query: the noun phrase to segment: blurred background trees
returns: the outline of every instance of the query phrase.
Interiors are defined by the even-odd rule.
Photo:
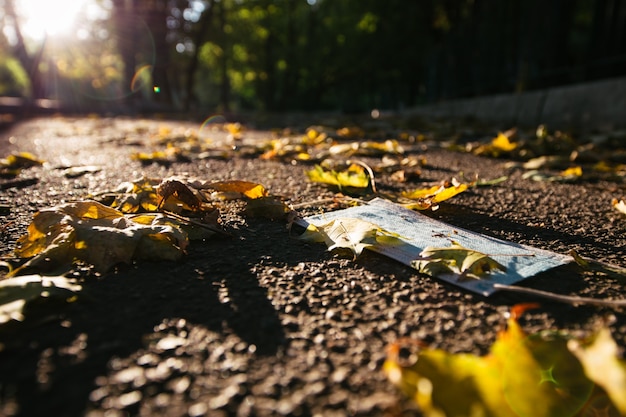
[[[65,30],[34,37],[26,29],[33,19],[32,9],[50,0],[0,0],[0,95],[57,99],[68,110],[129,111],[152,109],[207,113],[254,110],[283,111],[337,110],[356,113],[374,108],[399,109],[429,102],[497,93],[517,92],[626,75],[626,2],[619,0],[289,0],[83,0]],[[48,16],[49,21],[62,18],[51,11]],[[58,4],[59,13],[70,14]]]

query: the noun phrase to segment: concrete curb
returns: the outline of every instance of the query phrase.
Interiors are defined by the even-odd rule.
[[[473,117],[480,121],[512,126],[533,127],[543,123],[551,128],[581,131],[626,129],[626,77],[549,89],[515,94],[503,94],[467,99],[455,100],[417,107],[408,111],[412,115],[431,117],[449,117],[456,118]]]

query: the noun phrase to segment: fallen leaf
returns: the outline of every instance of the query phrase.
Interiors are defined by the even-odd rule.
[[[13,275],[26,268],[42,266],[46,264],[61,265],[69,265],[77,259],[90,263],[99,271],[105,271],[119,263],[129,263],[134,259],[152,259],[177,260],[182,256],[188,243],[187,234],[163,215],[155,214],[149,224],[140,224],[124,216],[122,212],[94,201],[85,201],[65,204],[42,210],[35,214],[32,222],[28,227],[28,233],[20,238],[15,253],[17,257],[32,258],[21,267],[13,271]]]
[[[603,411],[607,414],[592,414],[601,410],[594,408],[592,394],[596,386],[586,375],[581,362],[569,351],[570,338],[565,334],[555,332],[526,335],[513,316],[508,321],[507,330],[500,333],[486,356],[478,356],[466,353],[452,354],[439,349],[415,349],[420,344],[409,341],[401,341],[390,346],[383,369],[389,379],[407,395],[415,400],[425,417],[480,416],[507,417],[531,416],[542,417],[595,415],[613,415],[610,405]],[[620,396],[624,393],[623,386],[617,385],[616,389],[621,389]],[[622,379],[611,382],[623,383]],[[615,363],[610,361],[604,367]],[[593,356],[602,361],[599,355]]]
[[[502,133],[499,133],[497,137],[492,140],[491,145],[495,148],[502,151],[509,152],[513,150],[517,147],[516,143],[510,141],[510,138]]]
[[[131,154],[131,158],[140,162],[145,165],[153,163],[164,165],[168,165],[175,162],[188,160],[188,158],[180,148],[173,146],[169,146],[164,150],[155,151],[150,153],[138,152]]]
[[[436,210],[439,203],[467,190],[470,184],[464,183],[458,183],[454,178],[452,182],[449,186],[441,185],[423,189],[418,189],[413,191],[401,193],[403,197],[411,200],[415,200],[414,202],[402,204],[407,208],[421,210],[429,209]]]
[[[351,139],[355,139],[363,137],[366,133],[361,128],[354,126],[350,126],[352,127],[344,127],[337,130],[337,135],[342,138]]]
[[[41,166],[44,161],[40,160],[32,154],[28,152],[20,152],[11,154],[5,158],[0,160],[0,167],[16,169],[27,168],[34,166]]]
[[[511,141],[509,137],[502,133],[499,133],[497,137],[493,139],[490,143],[480,146],[474,150],[474,154],[494,157],[498,157],[503,154],[507,154],[511,152],[517,148],[517,144]]]
[[[560,172],[559,176],[564,178],[565,179],[575,179],[582,176],[583,174],[582,168],[579,166],[574,166],[576,167],[571,167]]]
[[[502,176],[490,180],[486,180],[480,179],[474,184],[478,187],[486,187],[500,184],[501,183],[505,182],[508,180],[508,176]]]
[[[611,401],[623,416],[626,415],[626,361],[620,358],[619,349],[612,336],[608,328],[603,328],[589,340],[584,341],[576,340],[570,340],[568,346],[572,353],[580,360],[588,378],[604,389]]]
[[[626,285],[626,268],[611,264],[597,261],[593,259],[580,256],[576,251],[572,250],[569,253],[577,264],[586,270],[591,271],[599,272],[616,280]]]
[[[101,167],[92,165],[86,166],[79,166],[67,168],[63,170],[63,175],[68,178],[75,178],[79,177],[88,173],[96,173],[101,171]]]
[[[470,278],[479,279],[492,271],[496,270],[507,271],[505,267],[490,257],[480,252],[466,248],[454,242],[450,247],[441,248],[431,247],[426,247],[420,254],[420,259],[415,260],[411,263],[414,268],[421,272],[432,276],[436,276],[443,273],[452,273],[458,275],[460,279]]]
[[[9,154],[6,158],[0,159],[0,177],[5,178],[13,178],[19,175],[22,169],[34,166],[39,166],[43,164],[43,161],[39,160],[33,155],[27,152]]]
[[[557,174],[544,173],[537,170],[532,170],[525,173],[522,176],[523,179],[531,179],[535,181],[558,182],[570,182],[577,181],[582,176],[583,172],[581,167],[572,167],[567,169],[566,169]]]
[[[239,198],[244,197],[251,199],[261,198],[267,196],[267,192],[264,186],[260,184],[247,181],[231,180],[229,181],[222,181],[209,183],[205,186],[207,187],[223,193],[234,193],[239,195]]]
[[[397,234],[386,231],[374,224],[357,218],[337,218],[327,223],[317,226],[310,224],[306,231],[300,237],[300,239],[318,242],[325,242],[329,251],[336,249],[348,249],[356,256],[360,255],[365,248],[380,244],[393,244],[393,240],[399,237]]]
[[[626,214],[626,203],[623,199],[618,201],[617,199],[613,199],[612,202],[613,207],[620,212],[624,214]]]
[[[199,210],[202,204],[199,198],[193,193],[189,187],[180,181],[175,179],[165,179],[156,187],[156,192],[159,197],[158,209],[162,207],[169,201],[173,199],[177,200],[184,208],[193,211]],[[177,205],[176,201],[172,204]]]
[[[159,200],[156,189],[162,180],[147,178],[145,177],[132,182],[125,182],[119,185],[117,189],[114,191],[115,197],[114,201],[111,203],[111,207],[116,208],[124,213],[153,212],[158,210]]]
[[[347,169],[342,171],[328,170],[317,164],[314,169],[306,172],[309,179],[313,182],[322,183],[332,185],[337,187],[341,190],[350,189],[364,190],[370,188],[370,178],[365,169],[361,166],[357,164],[351,164]]]
[[[547,156],[542,156],[530,159],[522,165],[524,169],[531,170],[545,169],[564,168],[570,164],[569,157],[556,155],[549,155]]]

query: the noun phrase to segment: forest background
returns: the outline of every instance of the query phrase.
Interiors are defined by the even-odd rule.
[[[626,71],[626,2],[618,0],[183,0],[84,0],[69,31],[30,38],[24,29],[28,22],[24,7],[30,0],[0,0],[0,96],[21,97],[29,103],[39,99],[52,99],[57,107],[69,111],[135,112],[168,110],[202,114],[253,111],[338,111],[349,113],[378,109],[400,110],[426,103],[498,93],[521,92],[624,75]]]

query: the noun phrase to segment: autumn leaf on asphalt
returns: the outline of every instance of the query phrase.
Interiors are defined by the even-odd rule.
[[[417,349],[415,342],[403,341],[391,345],[383,369],[389,379],[419,405],[424,416],[431,417],[475,415],[497,417],[512,417],[527,416],[540,417],[602,415],[617,415],[615,408],[619,403],[612,397],[613,404],[605,402],[596,402],[595,393],[600,390],[587,375],[583,365],[570,350],[571,339],[565,334],[552,332],[528,335],[523,331],[513,315],[508,321],[508,328],[499,334],[488,355],[481,356],[465,353],[454,354],[438,349]],[[606,369],[616,364],[614,355],[594,355],[599,367]],[[616,378],[609,383],[623,383],[623,364],[619,365],[620,372],[615,372]],[[621,388],[620,396],[624,393],[623,386],[617,385],[616,390]]]
[[[268,141],[264,147],[265,151],[260,155],[259,159],[285,159],[289,157],[300,160],[307,160],[311,159],[311,155],[307,151],[306,146],[298,140],[291,138],[281,138],[279,139],[275,139]]]
[[[346,169],[341,171],[337,171],[330,169],[326,169],[319,165],[316,165],[314,169],[306,172],[309,179],[314,182],[332,185],[342,190],[347,190],[354,189],[364,191],[370,187],[370,178],[363,166],[356,164],[352,164]]]
[[[122,212],[94,201],[85,201],[65,204],[42,210],[35,214],[32,222],[28,227],[28,233],[20,238],[14,254],[19,258],[32,258],[21,267],[13,271],[13,274],[30,267],[43,267],[47,265],[68,266],[75,260],[81,260],[93,265],[97,271],[105,271],[119,263],[129,263],[134,259],[150,259],[177,260],[181,258],[188,243],[188,236],[175,221],[159,214],[154,214],[149,224],[140,224],[125,216]]]
[[[65,302],[69,302],[73,300],[77,292],[83,288],[80,285],[76,284],[74,280],[61,276],[24,275],[0,280],[0,325],[11,320],[22,321],[25,317],[25,312],[32,302],[39,301],[47,302],[55,300],[59,300]]]
[[[244,131],[244,126],[240,123],[234,122],[236,123],[227,123],[223,125],[224,130],[228,132],[232,137],[232,138],[237,140],[241,139],[242,135]]]
[[[433,276],[437,276],[441,274],[451,273],[459,276],[460,279],[470,278],[479,279],[495,270],[507,271],[505,267],[490,257],[480,252],[466,248],[454,242],[450,247],[439,248],[433,247],[426,247],[420,254],[420,258],[411,262],[412,266],[420,272]]]
[[[180,148],[170,145],[163,150],[155,151],[150,153],[138,152],[131,154],[131,158],[140,162],[145,165],[153,163],[164,165],[168,165],[180,161],[187,161],[188,159]]]
[[[93,165],[86,165],[84,166],[77,166],[65,168],[63,171],[63,175],[68,178],[77,178],[89,173],[96,173],[101,171],[102,169],[101,167]]]
[[[372,223],[356,218],[337,218],[327,223],[317,226],[310,224],[307,229],[300,237],[300,239],[311,241],[326,243],[329,251],[336,249],[348,249],[356,256],[360,255],[365,248],[382,244],[393,244],[393,241],[399,237],[397,234],[389,232]]]
[[[392,154],[402,154],[405,152],[403,147],[399,143],[397,140],[390,139],[383,142],[367,141],[359,142],[359,145],[357,154],[371,156],[375,155]]]
[[[0,167],[13,168],[27,168],[35,166],[41,166],[44,162],[32,154],[28,152],[20,152],[8,155],[6,158],[0,159]]]
[[[502,176],[488,180],[480,179],[475,183],[476,187],[488,187],[500,184],[501,183],[505,182],[508,180],[508,176]]]
[[[583,169],[579,166],[575,166],[566,169],[556,174],[545,173],[535,170],[529,171],[522,175],[522,178],[527,179],[531,179],[535,181],[558,182],[573,182],[579,180],[583,174]]]
[[[404,206],[411,209],[422,210],[429,209],[436,210],[439,203],[467,190],[469,186],[474,184],[460,183],[455,179],[453,179],[451,185],[439,185],[424,189],[419,189],[412,191],[402,193],[402,197],[415,201],[408,203],[403,203]]]
[[[608,328],[603,328],[589,340],[571,340],[568,345],[573,354],[580,360],[588,378],[604,389],[611,401],[619,411],[622,416],[626,416],[626,361],[620,357],[619,349]]]
[[[527,170],[552,169],[564,169],[571,164],[569,157],[560,155],[544,155],[539,157],[533,158],[525,162],[522,167]]]
[[[493,139],[489,144],[483,145],[474,150],[474,153],[478,155],[482,155],[494,157],[498,157],[503,154],[507,154],[511,152],[517,148],[517,143],[511,141],[509,136],[508,136],[503,133],[499,133],[497,137]]]
[[[309,145],[317,145],[323,143],[329,136],[324,132],[319,130],[314,127],[309,127],[307,130],[305,135],[303,139],[303,143]]]
[[[263,185],[253,182],[237,180],[229,180],[227,181],[223,181],[208,183],[205,187],[215,190],[225,196],[229,195],[236,198],[244,198],[254,199],[268,196],[267,191]]]
[[[161,183],[161,179],[143,178],[130,182],[125,182],[119,185],[114,192],[114,200],[110,206],[119,210],[124,213],[153,212],[157,210],[159,203],[159,198],[156,190],[157,186]]]
[[[347,143],[342,143],[333,145],[328,149],[329,155],[337,156],[341,155],[347,157],[355,155],[371,156],[389,154],[403,154],[404,150],[397,140],[387,140],[383,142],[366,141]]]
[[[6,158],[0,159],[0,177],[7,177],[11,178],[16,177],[20,173],[21,169],[42,165],[43,161],[40,160],[32,154],[27,152],[21,152],[8,155]]]
[[[142,178],[132,182],[125,182],[119,185],[117,189],[111,193],[105,193],[105,196],[113,197],[113,200],[104,198],[99,199],[100,201],[108,204],[124,213],[131,213],[154,212],[161,210],[179,214],[185,210],[192,212],[202,211],[207,208],[203,206],[199,193],[186,185],[185,183],[174,178],[168,178],[163,180],[151,178]]]
[[[579,266],[588,271],[600,272],[603,275],[613,278],[621,283],[626,284],[626,268],[611,264],[597,261],[593,259],[580,256],[576,251],[570,249],[569,254]]]
[[[180,181],[175,179],[165,179],[156,187],[156,192],[159,198],[158,208],[167,207],[167,203],[174,204],[177,208],[179,204],[183,208],[191,211],[195,211],[201,209],[202,202],[187,185]],[[172,210],[176,212],[179,210]]]
[[[613,207],[617,210],[623,214],[626,214],[626,204],[624,200],[623,199],[618,201],[617,199],[613,199],[612,202]]]
[[[339,129],[336,131],[337,135],[338,136],[345,139],[356,139],[361,138],[365,136],[365,133],[363,129],[359,127],[353,126],[349,127],[343,127]]]

